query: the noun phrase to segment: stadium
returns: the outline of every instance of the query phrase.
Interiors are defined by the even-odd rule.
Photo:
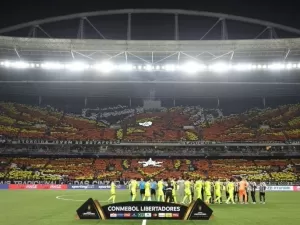
[[[293,224],[300,219],[298,211],[300,184],[300,77],[300,30],[290,27],[266,21],[226,14],[172,9],[125,9],[82,13],[38,20],[0,29],[0,184],[2,205],[0,223],[9,225],[20,223],[37,225],[44,224],[156,224],[152,219],[128,220],[123,213],[120,220],[79,220],[75,218],[76,210],[89,198],[97,199],[102,206],[108,205],[112,186],[116,185],[116,202],[126,202],[132,200],[132,181],[141,179],[158,181],[172,179],[177,187],[177,180],[207,181],[212,182],[212,197],[207,203],[213,210],[213,218],[207,223],[216,224],[254,224]],[[248,192],[255,182],[256,200],[247,195],[249,204],[226,204],[227,194],[227,181],[244,178],[250,184]],[[222,204],[215,203],[217,182],[222,184]],[[265,183],[266,202],[259,197],[262,191],[260,183]],[[158,24],[141,24],[141,15]],[[162,224],[179,224],[178,220],[160,220]],[[198,28],[192,27],[191,20],[197,20]],[[180,186],[176,198],[181,204]],[[181,221],[192,225],[194,221]],[[105,26],[107,20],[115,21]],[[140,201],[139,190],[136,199]],[[192,29],[192,34],[186,31]]]

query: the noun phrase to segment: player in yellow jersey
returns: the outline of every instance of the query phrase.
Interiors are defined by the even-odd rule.
[[[204,186],[204,190],[205,198],[206,198],[205,200],[206,204],[209,204],[211,197],[211,183],[207,177],[205,180]]]
[[[136,197],[137,191],[138,182],[134,179],[132,179],[130,183],[130,187],[129,187],[131,191],[132,196],[131,201],[135,201]]]
[[[173,186],[172,195],[174,203],[177,203],[177,195],[176,197],[177,189],[177,184],[174,178],[172,178],[171,181],[171,185]]]
[[[215,194],[216,198],[214,202],[220,204],[221,204],[221,195],[222,197],[221,192],[222,192],[221,189],[222,185],[219,179],[217,179],[214,185],[215,187]]]
[[[165,200],[163,189],[164,189],[164,183],[163,179],[162,179],[158,181],[157,188],[157,201],[161,201],[164,202]]]
[[[235,204],[234,199],[234,182],[232,181],[235,181],[231,178],[229,183],[227,185],[227,191],[229,195],[229,197],[226,202],[226,204],[229,204],[231,200],[232,204]]]
[[[110,190],[111,194],[111,195],[109,199],[108,198],[108,202],[112,201],[112,203],[115,203],[116,195],[116,185],[112,180],[110,187],[111,185],[111,192]]]
[[[151,201],[151,185],[149,181],[146,181],[145,186],[145,194],[143,198],[143,201],[148,200],[146,201]]]
[[[182,204],[185,204],[186,199],[188,199],[188,203],[189,205],[192,201],[191,185],[191,183],[189,179],[187,179],[184,183],[184,192],[185,194],[183,199]]]
[[[201,199],[202,201],[202,193],[203,183],[201,179],[198,179],[195,183],[195,191],[196,199]]]

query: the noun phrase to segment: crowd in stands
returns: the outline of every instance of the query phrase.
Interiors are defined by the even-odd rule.
[[[44,108],[33,106],[14,103],[8,103],[0,102],[0,135],[10,138],[60,140],[120,140],[129,142],[176,141],[197,141],[201,140],[208,141],[231,142],[237,141],[242,142],[260,142],[264,141],[273,142],[277,142],[296,141],[300,140],[300,104],[278,106],[277,108],[253,109],[242,113],[224,116],[221,109],[205,109],[199,106],[164,108],[153,111],[147,111],[140,107],[134,108],[130,108],[126,106],[119,106],[107,108],[83,109],[81,115],[69,114],[63,111],[59,111],[49,106]],[[153,123],[149,126],[143,125],[149,122]]]
[[[0,167],[0,180],[10,181],[15,180],[27,181],[30,180],[51,181],[64,182],[71,182],[75,180],[116,180],[146,177],[158,179],[162,178],[186,176],[193,178],[206,178],[204,177],[225,179],[235,176],[242,176],[246,177],[250,180],[262,179],[268,182],[296,182],[300,180],[300,159],[265,160],[239,159],[220,159],[216,160],[204,159],[177,159],[153,158],[154,161],[162,162],[161,167],[155,167],[151,166],[145,167],[139,162],[148,160],[147,158],[141,159],[129,159],[111,158],[107,159],[93,158],[27,158],[23,157],[13,158],[6,158],[2,157]]]

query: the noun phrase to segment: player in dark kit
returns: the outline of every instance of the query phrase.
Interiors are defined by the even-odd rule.
[[[259,186],[259,192],[260,202],[261,204],[265,204],[265,194],[267,186],[266,186],[265,182],[260,181]]]
[[[152,179],[151,179],[150,183],[151,181],[151,198],[154,200],[156,200],[156,196],[157,182]]]
[[[165,189],[165,193],[166,199],[165,197],[165,202],[174,202],[173,195],[173,188],[174,188],[171,182],[172,181],[168,181],[168,182]]]
[[[257,186],[255,181],[253,181],[249,183],[250,187],[251,196],[252,200],[252,204],[256,204],[256,195],[255,197],[256,193],[256,188]]]
[[[250,186],[248,182],[247,181],[246,192],[247,200],[247,204],[248,204],[250,196],[249,195]],[[246,204],[245,197],[245,195],[243,198],[243,200]]]
[[[235,202],[239,202],[239,182],[236,180],[235,179],[234,186],[234,200]]]
[[[191,180],[191,192],[192,200],[194,200],[194,184],[195,186],[194,180]]]
[[[225,191],[226,199],[230,198],[229,197],[229,193],[227,189],[229,188],[227,188],[229,181],[227,178],[226,181],[224,183]]]
[[[213,204],[214,204],[214,203],[215,197],[214,199],[215,193],[215,184],[213,180],[211,183],[211,196],[210,203]]]
[[[143,200],[145,193],[145,185],[146,183],[143,179],[142,177],[139,183],[140,195],[141,200]]]

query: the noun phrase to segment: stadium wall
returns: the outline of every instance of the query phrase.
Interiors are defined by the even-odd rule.
[[[50,184],[38,184],[34,185],[30,184],[0,184],[0,190],[88,190],[86,189],[93,190],[106,190],[110,189],[110,185],[68,185],[64,184],[60,185]],[[267,191],[279,191],[277,192],[293,191],[300,192],[300,186],[267,186]],[[121,190],[125,190],[128,188],[124,185],[120,185],[116,188]]]

